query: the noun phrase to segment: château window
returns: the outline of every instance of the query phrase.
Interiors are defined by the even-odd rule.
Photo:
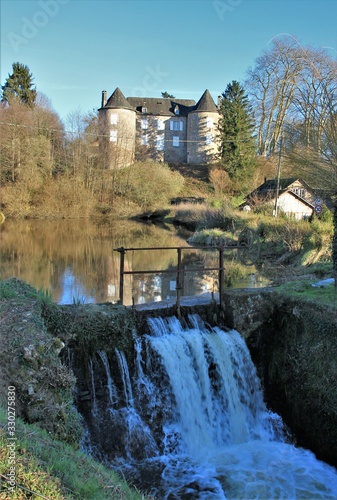
[[[176,105],[174,109],[174,111],[175,115],[179,115],[180,113],[179,107]]]
[[[181,119],[180,121],[176,120],[171,120],[170,123],[170,130],[177,131],[183,131],[183,122]]]
[[[214,126],[214,119],[211,117],[207,117],[206,124],[208,129],[209,128],[213,128]]]
[[[141,128],[144,130],[148,129],[148,120],[146,119],[142,119],[141,122]]]
[[[157,122],[157,129],[160,130],[165,130],[165,122],[162,120],[158,119]]]
[[[206,137],[206,145],[209,145],[213,143],[213,138],[212,134],[207,134]]]
[[[146,134],[143,134],[141,137],[141,143],[144,147],[145,146],[148,144],[148,139]]]
[[[110,115],[110,119],[111,125],[117,125],[118,121],[118,114],[116,113],[114,113]]]
[[[110,142],[117,142],[117,130],[110,130]]]
[[[173,146],[175,147],[179,147],[179,136],[173,136]]]
[[[142,112],[143,114],[147,113],[147,108],[146,107],[142,107]]]
[[[157,140],[156,147],[158,151],[163,151],[164,149],[164,138],[161,136],[157,136]]]

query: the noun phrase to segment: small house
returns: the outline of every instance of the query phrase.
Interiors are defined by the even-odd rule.
[[[312,189],[301,178],[285,178],[278,180],[274,179],[267,180],[248,195],[243,206],[248,206],[253,210],[262,204],[267,204],[271,206],[271,210],[283,213],[290,217],[297,219],[307,219],[312,215],[315,209],[315,195]]]

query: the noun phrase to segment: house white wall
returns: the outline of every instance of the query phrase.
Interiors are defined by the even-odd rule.
[[[294,196],[290,192],[286,192],[281,194],[278,200],[278,209],[285,213],[287,215],[293,217],[298,220],[310,217],[313,211],[312,208]]]

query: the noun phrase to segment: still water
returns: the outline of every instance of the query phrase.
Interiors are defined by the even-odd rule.
[[[47,290],[52,294],[53,300],[60,304],[103,302],[118,302],[119,296],[120,253],[114,250],[120,248],[169,247],[188,246],[187,239],[191,233],[171,226],[160,226],[129,221],[112,222],[72,221],[6,220],[0,227],[0,279],[6,279],[14,276],[27,282],[37,289]],[[166,270],[172,269],[172,273],[165,273],[126,275],[124,285],[124,305],[163,300],[176,297],[176,283],[177,249],[149,251],[127,251],[125,257],[125,271]],[[199,272],[185,274],[183,295],[191,295],[218,291],[218,272]],[[217,251],[185,250],[182,257],[184,265],[193,266],[218,267]],[[238,287],[248,286],[252,287],[263,286],[266,282],[260,279],[253,268],[247,268],[247,278],[231,284]],[[237,257],[235,250],[227,256],[225,265],[232,263]]]

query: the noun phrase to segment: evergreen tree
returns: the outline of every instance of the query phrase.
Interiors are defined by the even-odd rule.
[[[220,107],[219,131],[220,147],[219,157],[221,165],[233,181],[248,182],[254,172],[257,162],[255,142],[253,135],[254,127],[254,123],[252,111],[243,89],[238,82],[232,81],[227,87],[222,96]]]
[[[161,93],[163,98],[175,98],[175,96],[171,94],[166,91],[162,92]]]
[[[33,89],[33,77],[28,67],[18,62],[12,64],[13,74],[9,75],[5,83],[2,87],[2,101],[10,104],[11,100],[18,99],[20,103],[24,104],[30,107],[34,106],[36,99],[37,92],[35,86]]]

